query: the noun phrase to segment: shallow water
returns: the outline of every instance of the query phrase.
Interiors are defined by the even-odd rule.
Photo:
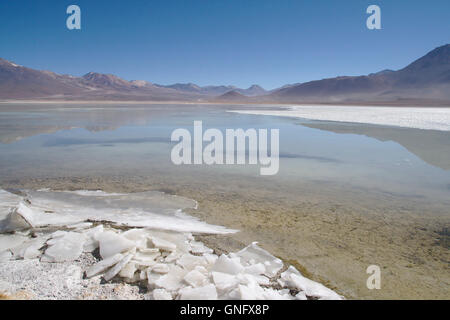
[[[0,187],[41,187],[79,189],[107,189],[111,192],[161,190],[199,200],[202,219],[246,232],[236,236],[245,241],[259,240],[270,251],[286,259],[293,259],[316,272],[318,277],[331,281],[344,293],[356,297],[414,297],[419,294],[415,287],[426,286],[425,297],[446,297],[445,286],[448,282],[448,246],[434,242],[450,223],[450,132],[396,127],[307,120],[226,112],[243,106],[187,105],[33,105],[4,105],[0,106]],[[227,128],[280,128],[280,170],[276,176],[259,176],[259,165],[193,165],[175,166],[170,159],[172,144],[169,137],[175,128],[185,128],[191,131],[194,120],[202,120],[204,129],[215,128],[223,131]],[[365,286],[365,267],[370,264],[383,264],[395,277],[381,292],[369,292]],[[436,279],[424,279],[421,274],[434,270]],[[345,274],[354,271],[353,279]]]
[[[278,175],[260,180],[274,182],[294,181],[305,182],[318,181],[339,184],[349,188],[372,189],[406,198],[421,198],[449,204],[450,194],[450,132],[364,125],[331,122],[285,119],[276,117],[234,114],[226,112],[227,106],[152,105],[148,106],[83,106],[55,107],[31,106],[25,110],[22,106],[2,106],[0,116],[0,179],[24,177],[47,177],[64,175],[83,176],[90,173],[125,175],[129,173],[136,175],[162,174],[166,175],[194,173],[204,171],[226,181],[226,174],[258,176],[259,165],[233,166],[189,166],[177,167],[170,161],[170,150],[174,144],[170,142],[170,133],[177,128],[186,128],[192,131],[193,120],[202,120],[204,128],[218,128],[224,132],[226,128],[280,128],[280,170]],[[202,183],[197,174],[193,183]]]

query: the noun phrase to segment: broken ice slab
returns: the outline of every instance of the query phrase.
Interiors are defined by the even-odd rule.
[[[219,272],[214,271],[214,272],[210,273],[212,274],[212,278],[215,285],[218,290],[225,291],[229,290],[233,288],[239,284],[239,280],[233,275],[227,273]]]
[[[288,287],[296,289],[300,291],[304,291],[306,296],[326,300],[340,300],[343,298],[335,292],[321,284],[317,282],[311,280],[302,276],[300,272],[291,265],[286,271],[281,274],[281,279],[285,284]]]
[[[16,247],[12,248],[11,251],[13,254],[15,259],[32,259],[40,257],[43,253],[39,250],[43,247],[47,240],[47,237],[40,237],[38,238],[29,240]]]
[[[16,208],[12,210],[4,220],[0,222],[0,233],[4,233],[27,229],[34,227],[34,213],[24,202],[20,202]]]
[[[201,254],[207,253],[212,254],[213,252],[213,250],[207,247],[201,242],[195,241],[191,241],[190,244],[192,253]]]
[[[243,271],[244,267],[240,263],[238,258],[230,258],[226,255],[222,254],[217,260],[213,266],[212,271],[220,272],[235,275]]]
[[[238,280],[239,280],[241,284],[246,284],[244,285],[251,284],[255,284],[255,283],[259,285],[268,285],[270,284],[270,280],[266,276],[260,275],[243,274],[241,273],[236,276]]]
[[[122,260],[124,256],[123,255],[119,253],[120,254],[115,254],[115,255],[100,261],[89,268],[86,272],[86,277],[89,278],[99,274],[117,263],[121,260]]]
[[[133,254],[127,254],[124,258],[115,265],[104,275],[104,279],[107,281],[108,281],[115,277],[130,261],[133,256]]]
[[[51,245],[45,250],[45,254],[42,256],[41,261],[48,262],[57,262],[72,261],[76,260],[80,256],[83,251],[83,246],[86,239],[86,236],[83,234],[75,232],[68,232],[61,237],[55,239],[51,239]]]
[[[148,268],[144,271],[141,271],[141,277],[143,280],[147,279],[148,288],[151,289],[155,289],[153,288],[157,287],[156,283],[163,275],[161,274],[153,273],[150,268]],[[145,277],[144,278],[143,273],[145,273]]]
[[[122,236],[134,242],[137,248],[140,249],[146,249],[148,245],[148,240],[149,234],[148,230],[144,229],[131,229],[121,234],[123,235]]]
[[[271,254],[257,245],[257,242],[253,242],[253,243],[236,253],[236,256],[240,257],[240,261],[245,265],[250,265],[260,263],[264,264],[266,271],[263,273],[269,277],[273,277],[283,268],[283,264],[281,260],[275,257]]]
[[[97,226],[89,229],[83,232],[86,235],[87,239],[84,245],[83,250],[85,252],[92,252],[99,247],[99,244],[98,237],[104,230],[104,229],[103,225],[99,225]]]
[[[246,267],[245,268],[244,272],[250,274],[257,275],[261,275],[265,273],[266,272],[266,268],[264,264],[260,263],[257,263]]]
[[[153,289],[152,295],[154,300],[173,300],[172,295],[167,291],[163,289],[155,289],[154,291]]]
[[[17,234],[12,234],[4,235],[0,234],[0,252],[3,251],[19,246],[25,242],[29,240],[29,237],[23,235]]]
[[[169,251],[174,251],[176,250],[176,246],[175,244],[163,239],[153,236],[151,236],[150,239],[154,247],[162,250]]]
[[[206,253],[204,254],[203,255],[203,256],[208,264],[209,265],[214,265],[218,258],[218,256],[216,254]]]
[[[164,258],[164,262],[169,263],[170,263],[174,262],[180,258],[182,254],[176,251],[174,251],[169,254],[169,255]]]
[[[177,264],[181,266],[186,270],[191,270],[195,268],[197,266],[207,266],[208,264],[206,260],[203,256],[196,256],[186,253],[188,254],[184,254],[177,260]]]
[[[179,266],[171,265],[168,273],[164,275],[157,279],[154,283],[156,287],[165,289],[169,291],[176,291],[185,286],[183,279],[187,273],[187,271],[180,267]]]
[[[134,261],[141,265],[149,267],[154,265],[157,263],[156,259],[161,256],[160,252],[158,250],[154,252],[151,248],[150,250],[146,249],[148,250],[141,250],[137,251],[133,258]]]
[[[167,264],[162,263],[158,263],[151,267],[152,272],[158,273],[161,274],[165,274],[169,272],[169,265]]]
[[[204,286],[196,288],[188,287],[182,288],[179,292],[179,299],[182,300],[217,300],[217,292],[215,287],[213,284],[209,284]]]
[[[120,272],[119,275],[124,278],[127,278],[128,280],[132,280],[134,277],[136,270],[137,272],[137,267],[135,262],[131,261],[130,260]]]
[[[101,232],[97,237],[99,244],[100,250],[100,254],[103,258],[107,258],[114,255],[118,253],[122,253],[131,249],[135,248],[134,242],[112,231]]]
[[[11,260],[13,255],[12,254],[10,251],[3,251],[1,252],[0,253],[0,263],[3,262],[5,262]]]
[[[204,285],[207,284],[208,280],[207,276],[203,273],[198,270],[199,269],[195,269],[186,274],[187,275],[183,278],[185,282],[193,287],[199,287]]]

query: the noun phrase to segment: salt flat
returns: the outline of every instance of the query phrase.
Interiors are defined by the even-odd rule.
[[[381,107],[347,106],[292,106],[285,110],[237,110],[229,111],[245,114],[250,114],[301,118],[313,120],[331,121],[360,123],[403,127],[444,131],[450,131],[450,108],[407,107]]]

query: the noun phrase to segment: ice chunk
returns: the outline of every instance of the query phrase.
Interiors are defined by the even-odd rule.
[[[24,243],[19,246],[12,249],[11,250],[13,254],[15,259],[31,259],[40,257],[42,254],[40,250],[39,249],[43,247],[47,239],[48,238],[42,237],[38,237],[40,238],[33,239]]]
[[[223,254],[217,259],[217,260],[212,268],[212,271],[221,272],[231,274],[237,274],[243,271],[245,269],[244,268],[237,259],[232,259],[227,256]]]
[[[107,258],[114,255],[118,253],[122,253],[136,247],[135,244],[130,240],[118,234],[111,231],[107,231],[98,235],[98,239],[100,248],[100,254],[103,258]]]
[[[297,290],[304,291],[306,296],[311,297],[322,299],[331,300],[340,300],[343,298],[335,292],[330,289],[319,283],[306,278],[302,276],[300,272],[293,267],[291,265],[286,271],[281,274],[281,279],[285,282],[286,286],[297,289]]]
[[[197,288],[187,287],[184,288],[179,291],[179,299],[182,300],[216,300],[217,298],[217,292],[215,286],[211,284],[210,284]]]
[[[180,259],[177,260],[177,264],[183,267],[184,269],[189,271],[194,269],[197,266],[204,266],[208,265],[204,257],[200,256],[196,256],[189,254],[183,254]]]
[[[307,297],[304,291],[302,291],[298,293],[295,297],[296,300],[307,300]]]
[[[4,252],[0,252],[0,263],[3,262],[5,262],[11,260],[12,257],[12,253],[9,251],[2,251]]]
[[[207,253],[212,254],[213,252],[213,250],[207,247],[201,242],[196,241],[192,241],[190,242],[191,248],[191,252],[193,253],[202,254]]]
[[[240,281],[241,284],[258,283],[256,284],[263,285],[268,285],[270,284],[270,280],[266,276],[260,275],[242,274],[238,274],[237,277]]]
[[[126,256],[109,270],[108,270],[104,276],[104,278],[107,282],[108,281],[115,277],[130,261],[133,256],[133,254],[127,254]]]
[[[41,261],[50,262],[56,262],[73,261],[77,259],[81,254],[83,250],[83,246],[86,239],[84,234],[79,233],[75,232],[67,232],[64,236],[54,239],[51,245],[46,250],[44,256],[42,256]]]
[[[29,237],[18,234],[11,234],[9,235],[0,235],[0,251],[2,251],[17,247],[26,242],[29,240]]]
[[[191,271],[184,277],[184,281],[193,287],[199,287],[205,285],[207,281],[207,278],[205,274],[201,272],[197,269],[195,269]]]
[[[20,202],[16,208],[0,223],[0,232],[3,233],[27,229],[34,227],[34,218],[33,220],[34,215],[33,211],[23,202]]]
[[[146,273],[146,277],[149,289],[153,289],[153,288],[157,287],[156,281],[157,282],[162,276],[161,274],[153,273],[150,268],[146,269],[146,270],[141,272],[141,276],[144,271]],[[142,276],[141,277],[142,279]]]
[[[273,277],[282,269],[283,265],[282,261],[275,257],[265,250],[261,248],[257,245],[257,242],[254,242],[248,246],[235,254],[241,258],[241,263],[251,265],[251,264],[260,263],[264,264],[266,271],[263,273],[269,277]]]
[[[152,293],[154,301],[155,300],[173,300],[172,296],[169,292],[164,289],[154,289]]]
[[[104,229],[103,225],[98,225],[98,226],[87,230],[83,233],[87,236],[87,240],[84,245],[83,251],[86,252],[92,252],[99,247],[99,244],[98,237],[104,230]]]
[[[94,265],[89,268],[86,272],[86,277],[90,278],[104,271],[108,268],[114,265],[123,259],[123,255],[119,253],[100,261]]]
[[[175,251],[171,252],[167,257],[166,256],[164,260],[166,263],[170,263],[174,262],[181,257],[181,253],[178,252],[178,251]]]
[[[120,271],[119,275],[124,278],[128,278],[130,280],[134,278],[134,275],[137,269],[136,264],[136,263],[131,261],[127,264],[126,264],[124,268]]]
[[[147,245],[149,233],[146,229],[138,229],[134,228],[136,229],[131,229],[121,234],[124,236],[124,237],[134,242],[138,248],[143,249],[147,248]]]
[[[168,251],[172,251],[176,250],[176,246],[175,244],[165,240],[152,236],[150,239],[154,246],[154,247],[158,248],[162,250]]]
[[[262,297],[263,300],[292,300],[293,298],[290,294],[288,290],[275,290],[271,288],[263,288]]]
[[[163,274],[165,274],[169,272],[169,265],[167,264],[162,263],[158,263],[151,267],[152,272]]]
[[[218,256],[214,254],[207,253],[206,252],[203,256],[208,264],[210,265],[214,265],[218,258]]]
[[[134,256],[133,260],[138,262],[140,264],[146,266],[152,266],[156,264],[156,259],[161,256],[160,255],[159,251],[143,250],[138,250]]]
[[[219,272],[212,272],[212,278],[214,283],[218,290],[220,290],[225,291],[233,288],[239,284],[239,280],[236,277],[236,276],[225,273]]]
[[[253,264],[245,268],[244,272],[250,274],[257,275],[261,275],[265,273],[266,271],[266,270],[265,266],[261,263],[256,263],[258,264]]]
[[[178,266],[172,265],[171,265],[168,273],[164,275],[159,278],[154,282],[157,287],[159,288],[163,288],[169,291],[176,291],[183,287],[184,286],[183,279],[187,273],[185,270]]]

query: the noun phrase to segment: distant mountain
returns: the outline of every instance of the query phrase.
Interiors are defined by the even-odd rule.
[[[246,89],[237,89],[235,90],[243,95],[248,96],[258,96],[263,95],[267,93],[267,91],[260,86],[258,85],[253,85]]]
[[[132,90],[140,87],[133,86],[133,83],[130,82],[111,74],[103,74],[91,72],[82,77],[82,82],[91,87],[96,88],[111,90]]]
[[[219,102],[244,102],[248,97],[234,90],[232,91],[230,91],[220,96],[215,98],[214,101]]]
[[[48,71],[39,71],[24,67],[0,58],[0,98],[8,99],[23,98],[31,98],[58,95],[71,95],[78,94],[86,90],[83,84],[75,80],[72,77],[59,75]]]
[[[268,100],[284,102],[332,102],[357,101],[393,101],[405,99],[419,99],[450,100],[450,45],[448,44],[435,49],[406,67],[398,71],[386,70],[366,76],[345,76],[314,81],[287,86],[274,91],[268,96]]]
[[[197,102],[217,101],[226,102],[277,103],[390,103],[401,102],[434,103],[450,105],[450,45],[448,44],[437,48],[400,70],[386,70],[361,76],[344,76],[302,83],[290,84],[268,92],[258,85],[253,85],[245,90],[234,86],[201,86],[191,83],[179,83],[171,85],[160,85],[141,80],[127,81],[115,75],[91,72],[81,77],[77,77],[30,69],[0,58],[0,99],[32,99],[37,98],[48,99],[87,100],[188,101]]]
[[[61,75],[48,71],[41,71],[23,67],[14,63],[0,58],[0,99],[31,99],[35,98],[83,100],[95,99],[102,100],[158,100],[162,101],[171,100],[181,100],[192,101],[197,99],[196,95],[180,92],[176,90],[168,88],[162,88],[145,81],[140,80],[128,81],[111,74],[103,74],[91,72],[81,77],[75,77],[67,75]]]
[[[225,93],[232,90],[237,89],[236,87],[232,86],[207,86],[201,87],[195,84],[191,83],[177,83],[175,84],[162,86],[164,85],[158,85],[161,87],[174,89],[183,92],[195,93],[196,94],[208,96],[217,96]]]

